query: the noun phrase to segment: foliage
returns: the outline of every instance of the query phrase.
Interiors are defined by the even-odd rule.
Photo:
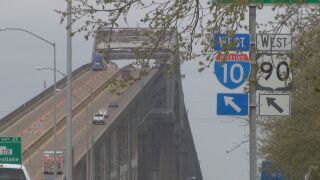
[[[180,63],[193,59],[199,56],[207,56],[206,62],[200,62],[199,73],[212,63],[214,54],[213,49],[214,44],[213,39],[213,34],[221,32],[226,32],[229,36],[233,36],[238,30],[243,29],[248,30],[245,20],[248,10],[249,0],[233,0],[232,3],[224,4],[225,0],[208,1],[192,0],[174,0],[176,1],[166,0],[151,1],[143,0],[80,0],[75,2],[71,9],[72,19],[72,25],[77,23],[80,24],[74,33],[85,32],[85,38],[93,37],[99,27],[115,28],[119,26],[119,21],[122,20],[127,23],[128,16],[134,12],[145,12],[140,20],[143,26],[156,30],[151,36],[157,35],[156,39],[147,44],[142,45],[143,47],[137,48],[136,52],[138,56],[136,64],[141,64],[143,59],[149,59],[145,55],[144,49],[151,47],[153,53],[165,45],[166,38],[166,32],[171,32],[177,29],[177,45],[174,49],[179,49]],[[281,32],[284,27],[289,28],[292,34],[299,32],[299,27],[309,27],[315,24],[319,21],[319,14],[317,14],[317,8],[312,7],[306,8],[304,13],[300,12],[301,5],[293,5],[282,8],[284,4],[279,4],[272,9],[278,12],[273,21],[268,22],[273,27],[265,32],[277,33]],[[68,13],[67,11],[56,10],[61,16],[61,22],[64,21]],[[195,54],[193,47],[201,45],[201,50],[200,54]],[[263,8],[263,4],[258,4],[259,9]],[[264,24],[258,24],[257,27],[264,27]]]
[[[320,96],[320,66],[319,57],[320,29],[315,27],[319,25],[320,19],[319,6],[305,6],[301,4],[282,4],[273,5],[272,9],[276,14],[272,20],[266,24],[257,23],[257,27],[260,32],[271,33],[279,33],[286,32],[292,34],[295,48],[294,53],[294,60],[291,65],[294,72],[294,90],[292,96],[292,114],[291,118],[275,119],[269,119],[261,122],[264,134],[261,150],[262,156],[275,162],[295,179],[301,179],[311,166],[319,166],[320,154],[318,150],[320,145],[320,123],[318,115],[320,110],[319,100]],[[179,56],[180,63],[194,59],[200,56],[206,57],[204,62],[199,62],[199,72],[209,67],[213,60],[213,34],[218,33],[226,33],[231,36],[240,30],[248,30],[248,7],[250,2],[246,0],[229,0],[233,3],[224,4],[224,0],[151,0],[79,0],[74,2],[71,10],[72,18],[72,25],[76,28],[73,34],[84,32],[86,39],[94,36],[96,31],[101,27],[112,28],[118,27],[121,21],[125,22],[129,27],[128,16],[137,15],[136,11],[144,14],[140,19],[139,26],[147,27],[154,30],[155,39],[142,46],[153,49],[152,53],[165,45],[166,32],[177,31],[177,42],[175,49],[180,51]],[[69,13],[62,10],[56,10],[61,16],[61,24]],[[144,58],[146,48],[142,47],[136,53]],[[200,54],[194,50],[195,46],[201,48]],[[259,10],[263,8],[264,4],[257,4]],[[144,63],[138,59],[137,64]]]
[[[198,56],[207,56],[206,61],[200,64],[201,67],[208,67],[213,60],[213,34],[221,32],[225,32],[231,36],[241,29],[248,30],[247,19],[249,0],[233,0],[232,3],[224,4],[225,0],[208,1],[202,0],[144,0],[80,0],[78,1],[71,1],[74,3],[71,10],[72,18],[72,25],[77,24],[76,29],[74,33],[85,32],[85,38],[93,37],[97,29],[100,27],[114,28],[119,26],[120,20],[128,24],[128,16],[139,12],[144,15],[141,16],[139,25],[156,30],[157,40],[153,41],[151,46],[159,49],[164,42],[165,32],[177,29],[178,39],[177,48],[183,52],[179,54],[181,63],[193,59]],[[316,7],[308,7],[304,13],[308,15],[302,17],[300,10],[302,5],[297,5],[283,6],[283,4],[279,4],[272,9],[277,13],[273,21],[269,21],[273,28],[269,32],[281,32],[284,27],[288,27],[292,33],[297,32],[296,22],[300,22],[308,20],[308,24],[303,24],[309,26],[318,22],[319,18]],[[61,16],[61,23],[65,20],[68,12],[60,10],[56,10]],[[193,49],[196,45],[201,47],[201,52],[196,54]],[[259,9],[263,8],[263,4],[258,4]],[[265,27],[262,23],[256,27]],[[204,70],[200,67],[199,71]]]
[[[264,133],[265,136],[262,142],[261,152],[263,157],[273,161],[280,167],[284,168],[284,171],[290,175],[291,179],[303,179],[304,175],[308,172],[310,167],[316,167],[320,168],[320,120],[319,116],[320,110],[320,90],[320,51],[318,51],[320,40],[320,26],[315,26],[306,32],[302,32],[297,38],[297,44],[294,50],[294,58],[293,62],[294,70],[294,88],[292,94],[292,113],[291,117],[278,119],[267,119],[262,121]],[[320,178],[320,172],[315,170],[312,171],[310,178],[315,180]]]

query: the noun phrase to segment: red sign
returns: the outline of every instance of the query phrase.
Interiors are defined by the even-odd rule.
[[[229,61],[249,61],[249,58],[247,54],[224,54],[218,53],[215,58],[218,61],[224,60]]]

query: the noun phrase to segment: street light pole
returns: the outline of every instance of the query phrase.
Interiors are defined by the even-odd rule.
[[[54,78],[54,91],[53,89],[54,95],[54,119],[53,117],[54,121],[54,179],[56,179],[57,171],[57,166],[56,153],[57,147],[56,136],[56,132],[57,116],[57,109],[56,104],[57,106],[56,89],[57,89],[56,86],[56,48],[55,43],[53,43],[54,53],[54,72],[53,70]]]
[[[72,145],[72,86],[71,82],[72,62],[72,42],[71,35],[72,31],[71,27],[72,23],[71,18],[71,9],[72,5],[71,4],[71,0],[67,0],[67,94],[67,101],[66,105],[67,117],[67,121],[66,142],[66,180],[73,180],[73,170]]]
[[[27,30],[19,28],[2,28],[4,29],[0,29],[0,31],[19,31],[27,33],[35,37],[52,46],[53,48],[53,57],[54,63],[53,61],[54,71],[54,88],[53,93],[54,99],[53,97],[54,105],[53,121],[54,127],[54,177],[56,180],[57,170],[56,153],[57,148],[56,141],[56,116],[57,112],[56,103],[57,105],[56,98],[56,46],[55,42],[51,42],[42,37],[35,34]]]

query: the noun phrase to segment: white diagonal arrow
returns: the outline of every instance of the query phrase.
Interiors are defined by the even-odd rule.
[[[228,106],[229,105],[235,110],[239,113],[241,110],[241,109],[238,105],[233,102],[234,97],[224,96],[225,106]]]

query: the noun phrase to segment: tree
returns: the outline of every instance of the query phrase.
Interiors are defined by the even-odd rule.
[[[179,38],[177,48],[181,51],[180,56],[181,63],[193,59],[196,55],[203,56],[207,56],[207,62],[200,62],[200,66],[209,67],[213,59],[213,43],[213,34],[221,32],[225,32],[231,35],[241,29],[249,30],[245,22],[248,10],[249,0],[229,0],[233,3],[225,4],[226,0],[214,0],[212,1],[198,0],[112,0],[81,0],[77,1],[73,1],[74,4],[71,11],[72,17],[72,25],[77,24],[77,28],[74,33],[85,32],[85,38],[87,39],[95,34],[96,30],[100,27],[106,27],[111,28],[118,27],[120,19],[127,24],[128,15],[133,14],[138,11],[143,13],[140,19],[140,25],[157,30],[155,34],[159,35],[158,40],[153,42],[145,46],[159,46],[163,45],[165,32],[177,29]],[[309,18],[307,26],[311,26],[319,21],[319,13],[317,13],[317,7],[308,7],[303,13],[306,15],[301,16],[302,12],[300,12],[302,5],[297,4],[286,6],[282,3],[275,6],[273,10],[278,12],[274,19],[270,24],[273,28],[268,32],[281,32],[285,26],[293,33],[298,32],[297,23],[307,20],[303,18]],[[60,10],[55,11],[61,15],[61,22],[63,22],[68,12]],[[194,54],[194,46],[200,46],[201,50],[200,54]],[[258,8],[263,8],[263,4],[258,4]],[[258,27],[264,26],[261,23]],[[285,3],[285,0],[280,1]]]
[[[320,26],[318,25],[300,34],[297,38],[297,42],[294,51],[294,57],[292,65],[294,67],[294,88],[292,94],[292,117],[276,119],[266,119],[262,121],[264,136],[261,147],[262,156],[272,161],[284,170],[293,180],[298,179],[303,179],[304,175],[308,172],[310,168],[313,168],[310,178],[315,180],[320,178],[320,171],[315,169],[320,168],[320,120],[319,116],[320,110],[320,106],[319,102],[320,98],[320,52],[318,48],[320,44]]]
[[[320,43],[319,36],[319,28],[314,28],[319,25],[320,19],[319,7],[315,5],[311,6],[304,6],[300,0],[294,0],[295,4],[289,4],[279,3],[272,8],[276,15],[268,24],[256,24],[260,31],[268,33],[280,33],[285,32],[293,34],[293,39],[295,47],[294,54],[295,59],[293,64],[295,84],[293,96],[292,118],[270,119],[261,122],[264,134],[261,151],[263,156],[275,162],[294,178],[301,178],[307,171],[311,165],[316,165],[320,155],[316,150],[320,144],[317,139],[319,126],[317,114],[319,110],[319,93],[320,89],[319,76],[319,54],[315,54]],[[210,66],[213,59],[213,34],[218,33],[226,33],[231,36],[240,30],[248,30],[247,23],[249,0],[231,0],[226,5],[224,0],[209,1],[201,0],[90,0],[74,1],[71,13],[73,17],[72,24],[78,27],[74,33],[85,32],[85,39],[92,38],[99,27],[106,27],[111,28],[118,27],[120,20],[127,22],[128,16],[135,11],[145,12],[139,24],[154,30],[158,36],[156,40],[144,45],[156,49],[163,46],[166,32],[177,30],[178,42],[176,49],[180,50],[180,63],[194,59],[199,56],[207,56],[206,61],[199,63],[200,71]],[[63,22],[68,12],[61,10],[56,10],[61,16],[61,22]],[[201,54],[195,53],[194,47],[201,47]],[[258,2],[258,8],[262,9],[264,4]],[[309,158],[311,154],[316,158]],[[303,101],[298,99],[303,97]]]

